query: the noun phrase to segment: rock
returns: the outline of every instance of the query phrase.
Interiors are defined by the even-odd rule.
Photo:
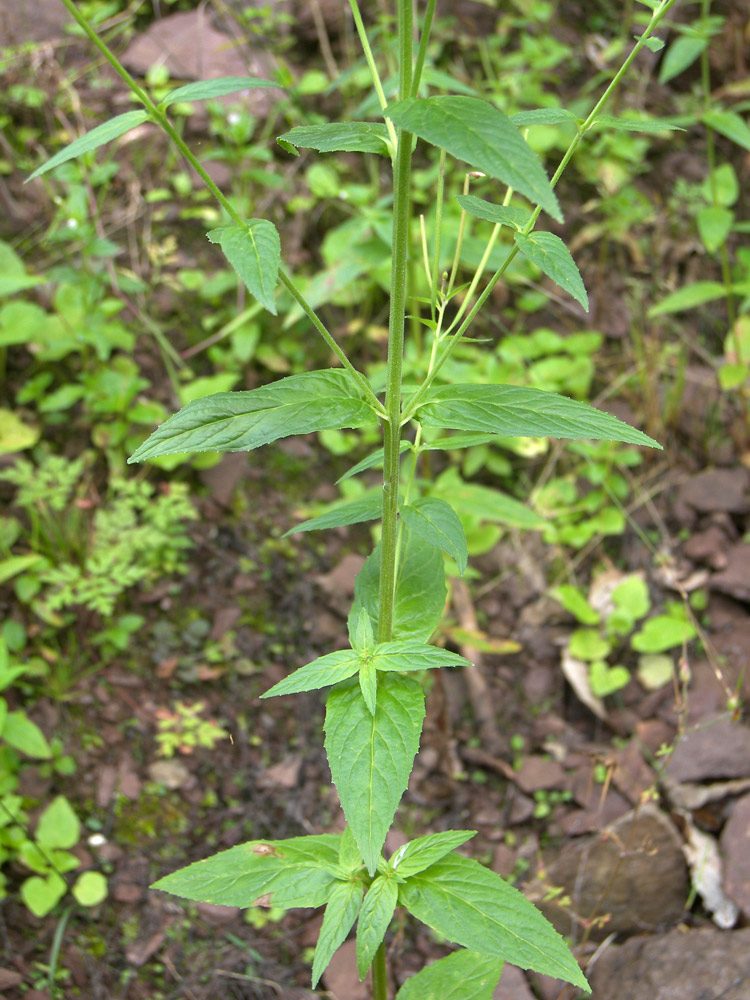
[[[170,759],[153,762],[148,768],[148,773],[151,780],[171,790],[188,787],[196,781],[184,764],[176,760]]]
[[[566,772],[558,762],[539,756],[526,756],[516,778],[517,783],[524,793],[530,794],[537,790],[548,789],[561,789],[568,784]]]
[[[335,953],[322,977],[326,990],[335,997],[341,1000],[370,1000],[371,994],[371,972],[367,974],[365,980],[360,982],[357,970],[356,953],[356,941],[352,939],[345,942]]]
[[[594,966],[589,977],[593,990],[591,1000],[707,1000],[746,1000],[750,994],[750,928],[734,931],[706,929],[686,931],[676,930],[657,937],[636,936],[620,946],[612,946],[603,952]]]
[[[502,975],[499,983],[492,996],[492,1000],[534,1000],[534,996],[522,971],[514,965],[506,964],[503,969]]]
[[[706,563],[717,571],[725,568],[727,560],[726,551],[731,543],[724,530],[717,525],[711,524],[707,529],[691,535],[683,545],[683,553],[692,560]]]
[[[740,542],[732,547],[726,555],[726,564],[724,569],[711,575],[709,585],[712,590],[721,592],[742,601],[750,601],[750,580],[747,569],[750,558],[750,542]]]
[[[693,782],[714,779],[744,778],[750,775],[750,728],[723,718],[711,723],[704,723],[696,729],[687,731],[677,746],[665,769],[666,774],[670,780],[680,782]]]
[[[33,4],[26,0],[4,0],[0,6],[0,36],[4,47],[17,45],[34,41],[46,41],[65,37],[64,26],[72,19],[59,0],[34,0]]]
[[[677,503],[683,503],[700,513],[708,513],[719,511],[735,514],[744,514],[750,511],[750,473],[740,465],[729,468],[708,469],[691,477],[679,487]]]
[[[669,818],[653,806],[645,805],[618,819],[599,836],[586,837],[567,846],[546,872],[545,878],[530,885],[526,894],[534,901],[562,934],[575,936],[579,929],[577,917],[585,921],[597,917],[607,917],[606,921],[592,931],[592,937],[600,938],[612,932],[631,934],[660,928],[676,922],[682,916],[689,890],[687,869],[683,855],[681,838]],[[549,886],[562,888],[570,900],[566,905],[545,898]]]
[[[750,793],[736,801],[722,833],[720,842],[725,861],[724,870],[724,889],[739,907],[746,919],[750,919]]]

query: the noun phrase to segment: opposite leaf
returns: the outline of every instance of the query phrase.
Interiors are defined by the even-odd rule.
[[[284,149],[297,155],[297,148],[311,148],[321,152],[345,151],[368,152],[384,155],[388,155],[388,135],[386,127],[381,123],[359,122],[340,122],[308,126],[298,126],[278,137],[277,141]]]
[[[466,830],[454,830],[441,833],[425,835],[403,845],[389,860],[388,865],[403,878],[407,878],[425,870],[466,842],[476,835],[476,831]]]
[[[400,516],[409,531],[421,538],[424,542],[437,548],[454,558],[461,574],[465,571],[468,558],[467,542],[462,524],[452,507],[445,501],[436,497],[426,497],[415,500],[411,505],[402,507]]]
[[[557,199],[539,159],[510,119],[492,105],[477,98],[458,96],[438,96],[420,100],[411,98],[386,107],[385,113],[396,125],[441,148],[490,176],[499,179],[545,209],[554,218],[561,222],[562,215]]]
[[[159,880],[152,886],[183,898],[215,904],[245,908],[252,906],[262,897],[267,904],[283,908],[321,906],[326,902],[336,881],[340,836],[329,834],[275,841],[253,841],[245,843],[188,866]]]
[[[383,503],[381,489],[378,494],[348,502],[338,504],[333,508],[318,516],[302,522],[285,533],[285,537],[294,533],[345,526],[377,519],[381,515]]]
[[[452,854],[400,885],[399,900],[413,915],[454,942],[498,959],[570,982],[588,992],[588,985],[564,940],[536,907],[498,875],[471,859]]]
[[[413,640],[398,640],[379,644],[373,650],[371,662],[378,671],[414,671],[445,667],[471,666],[470,662],[460,655],[438,647]]]
[[[420,685],[411,679],[385,675],[378,688],[377,707],[374,716],[368,711],[356,680],[335,687],[328,696],[325,725],[325,745],[333,781],[337,788],[343,809],[370,874],[374,874],[386,834],[406,786],[418,748],[424,714],[424,696]]]
[[[471,215],[496,224],[509,226],[515,229],[520,229],[528,223],[529,217],[529,212],[515,206],[496,205],[473,195],[458,195],[457,199],[462,208]]]
[[[248,77],[223,77],[217,79],[193,82],[177,88],[171,91],[160,101],[158,107],[163,108],[178,101],[185,102],[212,99],[231,94],[257,88],[279,88],[279,84],[264,79]]]
[[[359,653],[351,649],[329,653],[298,669],[260,696],[266,698],[315,690],[338,683],[351,677],[363,667],[363,661]]]
[[[332,889],[329,896],[315,951],[312,972],[312,985],[314,989],[336,950],[343,944],[357,917],[362,901],[363,885],[356,881],[338,882]]]
[[[381,875],[374,880],[366,895],[360,911],[357,932],[357,962],[359,978],[363,979],[371,965],[377,950],[383,939],[394,913],[398,897],[398,887],[393,878]]]
[[[227,260],[253,296],[274,316],[277,312],[274,296],[281,256],[280,239],[275,226],[267,220],[250,219],[245,226],[231,225],[212,230],[206,234],[211,242],[219,244]]]
[[[408,979],[397,993],[396,1000],[491,1000],[502,973],[504,962],[473,951],[463,949],[436,961]]]
[[[81,136],[75,140],[37,169],[27,178],[27,182],[82,154],[95,149],[126,133],[149,119],[148,113],[144,110],[134,110],[115,117]]]
[[[255,390],[220,393],[193,401],[164,422],[128,460],[132,463],[164,455],[213,450],[222,451],[250,450],[284,437],[327,429],[356,427],[375,422],[375,415],[347,374],[333,369],[290,376]]]
[[[431,389],[418,410],[417,418],[425,425],[461,430],[491,432],[503,436],[555,437],[577,439],[610,440],[661,448],[653,439],[608,414],[584,403],[547,391],[510,385],[472,385],[443,386]]]
[[[589,305],[587,293],[580,272],[564,242],[556,235],[546,232],[534,232],[527,234],[516,232],[513,237],[522,254],[560,287],[566,291],[589,312]]]

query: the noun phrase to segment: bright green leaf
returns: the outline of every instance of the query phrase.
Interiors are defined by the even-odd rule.
[[[399,127],[438,147],[446,149],[450,154],[491,176],[502,181],[545,209],[553,218],[563,221],[559,203],[538,157],[522,137],[514,123],[492,105],[476,98],[461,96],[437,96],[424,99],[408,99],[387,107],[385,114]]]
[[[362,667],[363,661],[359,653],[350,649],[329,653],[296,670],[263,694],[260,698],[266,698],[315,690],[338,683],[351,677]]]
[[[341,122],[295,127],[277,138],[277,142],[285,149],[296,154],[296,148],[311,148],[321,152],[346,151],[368,152],[383,155],[388,155],[388,135],[386,127],[381,123],[359,122]]]
[[[4,583],[15,576],[25,571],[43,560],[42,556],[36,553],[14,556],[7,559],[0,561],[0,584]]]
[[[694,308],[707,302],[722,298],[727,294],[724,286],[718,282],[706,280],[689,284],[668,295],[648,311],[649,318],[665,314],[673,313]]]
[[[393,916],[398,898],[398,886],[392,878],[383,875],[376,877],[366,894],[359,915],[356,938],[358,971],[360,980],[364,978],[372,963],[376,952],[382,941]]]
[[[16,452],[32,447],[39,439],[40,431],[37,427],[25,422],[12,411],[0,407],[0,454]]]
[[[340,835],[325,834],[277,841],[253,841],[242,844],[190,865],[159,880],[152,887],[185,898],[224,906],[251,907],[261,897],[271,897],[264,902],[279,908],[316,907],[325,904],[336,881]]]
[[[484,487],[475,483],[462,481],[456,469],[449,467],[432,486],[432,492],[449,500],[461,513],[462,517],[496,522],[529,530],[543,529],[548,522],[524,504],[494,488]]]
[[[362,856],[350,827],[347,825],[342,833],[339,850],[338,862],[343,871],[348,873],[353,873],[361,868],[363,864],[363,860]]]
[[[89,871],[81,874],[72,887],[72,895],[81,906],[92,907],[97,905],[107,898],[107,878],[99,872]]]
[[[666,119],[629,118],[601,115],[595,121],[592,127],[608,128],[617,131],[648,133],[653,133],[661,131],[686,131],[682,127]]]
[[[672,656],[665,653],[647,653],[640,656],[638,660],[637,675],[640,684],[647,690],[651,691],[656,690],[672,682],[675,675]]]
[[[384,459],[384,449],[381,447],[373,452],[364,459],[353,466],[336,481],[339,483],[353,477],[361,472],[377,466],[382,466]],[[410,442],[401,439],[400,444],[400,453],[402,453],[410,447]]]
[[[319,516],[303,521],[285,533],[285,537],[294,533],[316,530],[321,530],[374,520],[379,518],[382,512],[382,489],[379,494],[339,504]]]
[[[750,129],[744,119],[737,112],[725,111],[709,111],[702,116],[702,122],[746,150],[750,150]]]
[[[597,660],[589,664],[589,680],[591,691],[595,697],[602,698],[626,687],[630,680],[629,671],[621,665],[610,667],[605,661]]]
[[[15,749],[33,758],[45,760],[52,758],[52,751],[44,735],[38,726],[29,719],[23,711],[14,711],[7,714],[2,734],[3,740]]]
[[[454,558],[461,574],[465,571],[468,558],[466,539],[462,524],[453,509],[446,501],[436,497],[425,497],[416,500],[411,504],[403,507],[400,512],[401,519],[408,529],[428,544],[434,546]]]
[[[576,121],[575,115],[563,108],[542,108],[523,111],[513,114],[510,118],[511,122],[518,128],[525,128],[534,125],[555,125],[570,121]]]
[[[625,578],[612,592],[611,599],[616,608],[626,613],[633,622],[646,615],[651,610],[651,603],[648,586],[645,580],[634,574]]]
[[[528,223],[530,216],[529,212],[514,206],[496,205],[473,195],[458,195],[457,199],[462,208],[471,215],[496,224],[509,226],[515,229],[521,229]]]
[[[710,205],[702,207],[698,212],[696,218],[699,234],[706,249],[709,253],[714,253],[724,244],[731,231],[734,221],[734,213],[728,208],[718,205]]]
[[[513,237],[522,254],[560,287],[571,295],[588,312],[589,308],[588,297],[580,272],[564,242],[556,235],[546,232],[532,232],[528,234],[516,232]]]
[[[329,964],[334,953],[345,940],[357,917],[362,903],[363,885],[358,881],[336,882],[329,895],[315,951],[312,972],[312,988],[316,987],[321,976]]]
[[[65,880],[58,874],[53,872],[44,878],[37,875],[30,877],[22,883],[20,893],[22,900],[29,910],[37,917],[44,917],[50,912],[65,894],[67,887]]]
[[[581,660],[592,661],[606,657],[610,650],[610,643],[594,629],[582,628],[574,631],[570,637],[569,644],[569,651],[572,656]]]
[[[176,102],[186,102],[213,99],[235,93],[258,88],[278,88],[279,84],[264,79],[248,77],[223,77],[217,79],[193,82],[179,87],[169,92],[159,103],[160,109]]]
[[[371,715],[375,716],[377,697],[377,687],[378,683],[375,665],[370,660],[362,665],[359,674],[359,681],[361,693],[364,701]]]
[[[149,119],[148,113],[144,110],[133,110],[117,116],[88,132],[71,143],[34,171],[27,179],[27,183],[37,177],[84,153],[91,151],[111,141],[136,127]]]
[[[281,256],[280,238],[275,226],[271,222],[261,219],[250,219],[245,226],[228,225],[207,232],[210,242],[219,244],[227,260],[253,296],[274,316],[277,312],[274,296]]]
[[[511,385],[471,385],[442,386],[430,389],[416,416],[425,425],[461,430],[490,432],[507,437],[523,436],[540,437],[546,436],[579,439],[612,440],[661,448],[656,441],[607,413],[575,400],[546,391]]]
[[[658,615],[645,622],[641,630],[632,637],[631,645],[634,650],[643,653],[660,653],[678,646],[696,637],[696,630],[692,623],[686,620],[667,615]]]
[[[476,831],[468,830],[451,830],[445,832],[425,835],[407,843],[397,850],[388,862],[389,866],[403,878],[407,878],[425,870],[465,843],[476,835]]]
[[[406,980],[396,996],[396,1000],[491,1000],[502,973],[504,962],[470,950],[462,949],[430,964]]]
[[[551,591],[550,596],[557,601],[580,622],[585,625],[595,625],[600,622],[600,614],[592,607],[578,588],[571,585],[561,585]]]
[[[454,667],[471,665],[469,661],[457,654],[438,647],[415,641],[403,640],[377,644],[373,651],[371,662],[378,671],[410,671],[444,667]]]
[[[40,845],[46,848],[60,848],[65,849],[74,847],[79,840],[81,828],[80,822],[69,802],[64,796],[57,796],[42,813],[35,832],[36,839]]]
[[[661,84],[667,83],[683,72],[698,59],[708,44],[705,38],[682,36],[673,41],[668,47],[660,67],[659,80]]]
[[[360,653],[373,651],[375,640],[371,619],[367,609],[358,602],[354,602],[348,620],[348,628],[351,646]]]
[[[384,840],[408,780],[418,748],[424,714],[424,696],[420,685],[415,681],[386,674],[379,685],[376,711],[374,717],[367,709],[357,683],[352,680],[334,688],[328,696],[325,726],[326,736],[325,745],[331,771],[347,821],[351,828],[370,874],[374,874]]]
[[[346,373],[331,369],[290,376],[254,390],[215,394],[190,403],[167,420],[138,448],[128,461],[137,462],[164,455],[206,451],[237,451],[250,450],[284,437],[333,428],[358,427],[375,422],[375,415]]]
[[[588,991],[588,985],[564,940],[535,907],[503,879],[477,862],[454,854],[436,863],[425,871],[410,878],[400,887],[399,900],[414,916],[452,941],[490,956],[507,961],[520,967],[565,980]]]
[[[663,49],[665,42],[661,39],[655,36],[651,36],[643,40],[645,45],[652,53],[656,53]]]

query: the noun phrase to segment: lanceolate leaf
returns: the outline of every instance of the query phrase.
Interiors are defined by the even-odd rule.
[[[385,675],[378,687],[377,708],[374,716],[368,711],[356,680],[335,687],[328,696],[325,726],[326,736],[325,745],[334,784],[337,788],[343,809],[370,874],[374,874],[384,841],[399,802],[404,792],[418,747],[424,715],[424,696],[420,685],[414,680]]]
[[[462,482],[455,468],[450,468],[443,473],[433,486],[433,491],[449,498],[467,518],[496,522],[522,528],[528,530],[542,530],[546,525],[546,521],[526,505],[496,489],[482,486],[472,482]]]
[[[563,939],[532,903],[495,873],[473,860],[452,854],[411,878],[400,887],[399,900],[413,915],[452,941],[485,954],[540,973],[563,979],[587,991],[588,985]]]
[[[416,416],[424,425],[471,431],[493,432],[505,437],[524,436],[540,437],[545,436],[576,439],[611,440],[660,448],[659,444],[646,435],[602,411],[581,402],[543,390],[509,385],[454,385],[431,389]]]
[[[722,298],[726,295],[726,287],[720,283],[715,281],[698,281],[685,286],[668,295],[648,311],[649,318],[660,315],[672,313],[694,308],[707,302]]]
[[[149,119],[148,113],[144,110],[133,110],[120,115],[91,130],[75,140],[38,168],[27,178],[27,182],[49,171],[74,158],[99,147],[126,133]]]
[[[556,235],[546,232],[534,232],[527,234],[516,232],[513,237],[523,255],[538,267],[559,286],[566,291],[588,311],[589,305],[586,290],[578,268],[563,241]]]
[[[438,96],[420,100],[411,98],[387,107],[385,113],[396,125],[441,148],[492,177],[499,179],[539,205],[557,220],[563,220],[559,204],[539,159],[507,116],[491,105],[477,98],[460,96]]]
[[[467,666],[470,662],[458,654],[438,647],[411,640],[403,640],[377,644],[373,652],[371,662],[378,671],[410,671],[444,667]]]
[[[384,458],[384,449],[381,447],[356,464],[337,480],[337,483],[350,478],[366,470],[383,464]],[[410,447],[410,442],[403,440],[400,443],[400,452],[402,453]]]
[[[199,81],[187,84],[169,92],[159,104],[160,109],[179,101],[184,102],[212,99],[250,89],[263,88],[278,88],[279,84],[264,79],[248,77],[224,77],[211,80]]]
[[[377,673],[374,665],[370,660],[362,665],[359,674],[359,681],[361,693],[370,714],[375,716],[377,697]]]
[[[491,1000],[502,973],[504,962],[473,951],[463,949],[434,962],[407,980],[396,995],[396,1000]]]
[[[519,112],[512,115],[510,119],[517,128],[523,128],[535,125],[553,125],[562,123],[566,121],[576,121],[574,114],[562,108],[543,108]]]
[[[2,738],[5,743],[26,755],[41,760],[46,760],[52,758],[52,750],[46,738],[39,727],[21,711],[7,712],[2,730]]]
[[[359,671],[363,664],[362,656],[351,649],[329,653],[298,669],[260,696],[264,698],[315,690],[338,683],[349,678]]]
[[[342,370],[323,370],[288,377],[261,388],[248,391],[220,393],[193,401],[162,424],[137,450],[128,461],[137,462],[163,455],[212,450],[225,451],[250,450],[284,437],[332,428],[359,427],[376,421],[373,411],[358,393],[358,389]]]
[[[447,502],[436,497],[426,497],[415,500],[411,505],[404,506],[399,514],[408,529],[424,541],[446,553],[455,559],[460,573],[463,574],[467,564],[468,556],[467,544],[462,524],[453,509]]]
[[[279,234],[272,222],[260,219],[250,219],[245,226],[231,225],[212,230],[207,234],[209,241],[219,244],[227,260],[253,296],[274,316],[277,312],[274,298],[281,253]]]
[[[332,889],[329,896],[314,955],[312,974],[312,985],[314,989],[335,952],[345,940],[357,917],[362,901],[363,887],[362,883],[355,881],[338,882]]]
[[[398,886],[392,878],[381,874],[371,885],[366,895],[360,911],[357,932],[357,960],[359,979],[363,979],[371,965],[378,947],[383,939],[394,913],[398,897]]]
[[[389,866],[403,878],[407,878],[425,870],[466,842],[476,835],[476,831],[466,830],[452,830],[446,832],[426,835],[409,842],[399,849],[389,861]]]
[[[288,151],[297,155],[297,148],[311,148],[320,152],[349,151],[370,152],[386,156],[388,152],[388,135],[386,127],[381,123],[359,122],[341,122],[296,127],[278,137],[277,142]]]
[[[505,225],[516,229],[524,227],[529,219],[529,212],[515,206],[507,206],[497,205],[472,195],[458,195],[457,199],[462,208],[474,216],[496,224]]]
[[[600,115],[594,122],[592,127],[609,128],[615,130],[648,133],[663,131],[686,131],[682,127],[670,121],[661,119],[638,119],[617,117],[606,115]]]
[[[325,903],[336,880],[340,835],[327,834],[276,841],[253,841],[245,843],[188,866],[159,880],[153,887],[184,898],[221,905],[249,908],[261,897],[270,897],[265,902],[280,908],[317,907]]]
[[[702,122],[744,149],[750,150],[750,129],[744,119],[735,112],[727,111],[710,111],[703,115]]]
[[[376,519],[382,514],[382,489],[379,494],[336,505],[335,507],[318,516],[302,522],[288,531],[286,535],[301,532],[351,525]]]

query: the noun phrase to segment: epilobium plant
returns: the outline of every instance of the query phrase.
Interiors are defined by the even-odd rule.
[[[385,94],[356,0],[349,1],[383,116],[381,122],[342,122],[294,128],[278,140],[287,150],[354,151],[389,157],[393,166],[393,231],[390,316],[385,394],[381,397],[343,351],[282,266],[279,234],[269,220],[242,218],[211,181],[168,120],[169,105],[272,84],[259,79],[224,79],[181,86],[157,104],[126,72],[70,0],[62,2],[143,104],[82,136],[36,171],[36,175],[150,120],[163,128],[199,173],[226,212],[226,223],[209,233],[255,298],[274,315],[277,283],[284,285],[340,362],[341,367],[291,376],[251,391],[221,393],[190,403],[160,426],[130,459],[134,462],[181,452],[250,450],[290,435],[380,424],[384,446],[355,470],[383,465],[383,498],[344,504],[306,528],[382,519],[381,540],[359,574],[348,624],[350,644],[300,668],[265,694],[264,698],[326,688],[325,748],[347,823],[344,833],[245,843],[159,880],[157,887],[186,898],[247,908],[262,897],[277,907],[326,907],[313,963],[313,986],[356,922],[358,968],[362,978],[372,967],[374,1000],[387,998],[385,935],[397,905],[463,948],[414,975],[399,991],[398,1000],[490,998],[506,961],[589,988],[562,938],[524,896],[479,863],[455,851],[474,835],[469,829],[417,837],[386,860],[382,848],[418,751],[425,710],[421,671],[466,663],[460,656],[429,644],[445,602],[444,552],[463,570],[468,556],[459,517],[444,499],[416,496],[416,470],[426,428],[463,432],[460,437],[442,437],[446,449],[494,436],[550,436],[620,441],[657,447],[656,442],[605,413],[554,393],[510,385],[448,385],[439,380],[442,370],[515,255],[520,252],[586,307],[588,298],[579,272],[561,238],[535,228],[541,214],[563,219],[553,186],[585,135],[596,126],[633,129],[637,124],[601,115],[606,102],[642,46],[659,47],[652,32],[676,0],[638,0],[651,11],[650,21],[606,91],[584,122],[561,110],[533,110],[508,118],[490,103],[467,96],[423,96],[422,73],[436,2],[427,0],[414,48],[413,0],[397,0],[398,94],[393,101]],[[410,170],[417,140],[439,147],[442,168],[448,155],[506,186],[494,204],[465,193],[458,198],[463,211],[493,223],[485,257],[451,322],[446,315],[458,261],[450,278],[440,275],[440,227],[444,195],[443,169],[437,189],[436,231],[426,252],[432,349],[417,387],[402,383],[410,224]],[[520,129],[567,118],[577,123],[576,134],[551,181]],[[502,234],[511,234],[503,262],[478,293],[486,263]],[[644,120],[643,130],[670,126]],[[403,469],[400,461],[404,449],[412,451]]]

